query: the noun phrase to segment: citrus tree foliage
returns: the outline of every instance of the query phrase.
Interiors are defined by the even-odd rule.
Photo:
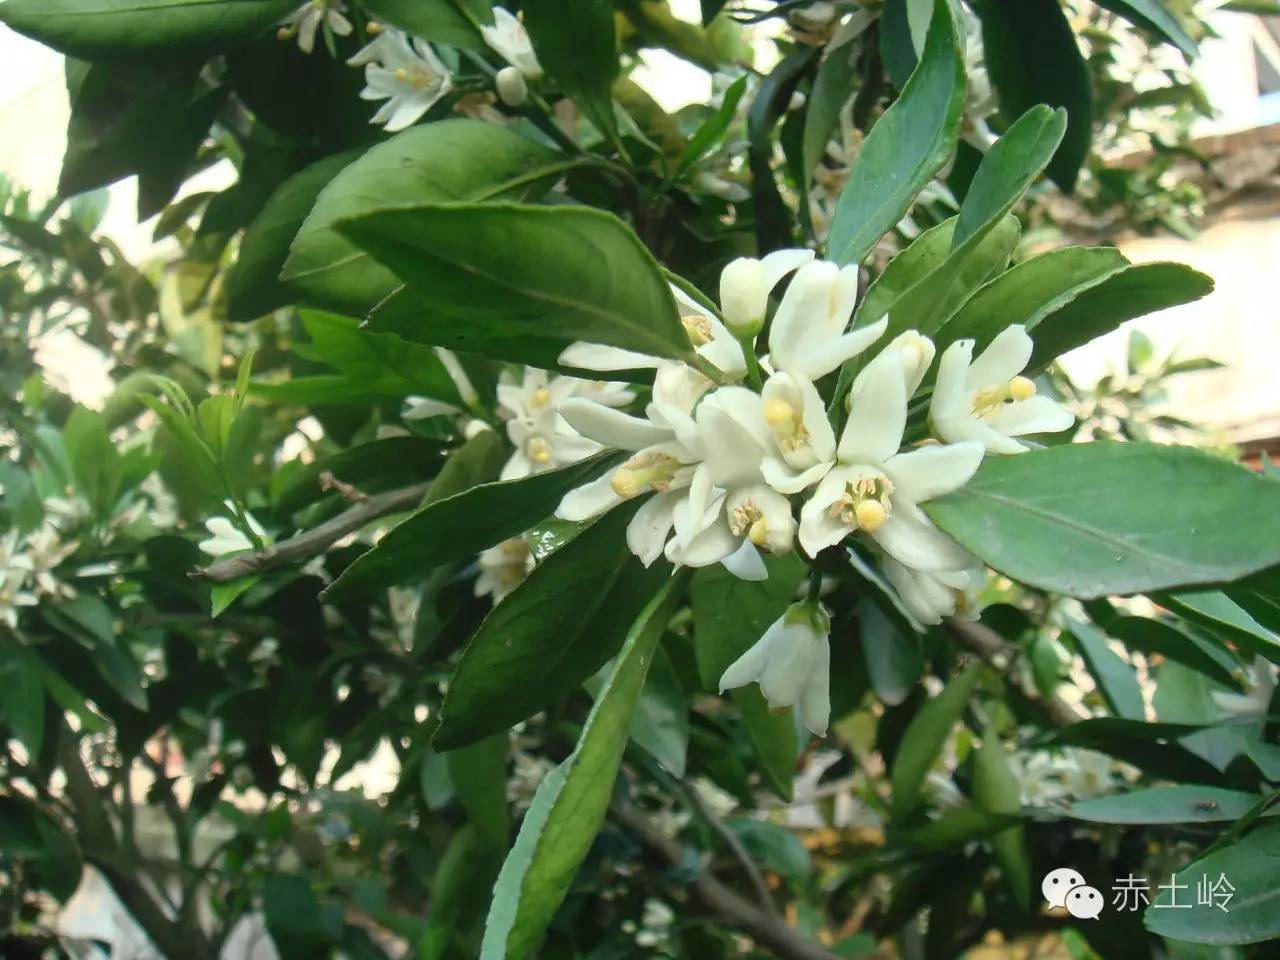
[[[1130,104],[1098,79],[1099,22],[1159,57],[1194,58],[1199,27],[1160,0],[1109,0],[1102,15],[1046,0],[703,4],[703,26],[678,21],[655,0],[525,0],[519,12],[478,0],[7,0],[0,20],[66,54],[72,113],[59,197],[44,208],[8,189],[0,222],[4,375],[0,518],[0,886],[6,955],[66,951],[46,919],[93,865],[165,957],[213,958],[239,923],[260,916],[282,957],[710,957],[953,956],[988,938],[1056,938],[1075,956],[1184,956],[1199,943],[1263,952],[1279,934],[1275,672],[1280,656],[1280,484],[1220,456],[1165,441],[1194,435],[1144,411],[1165,377],[1204,365],[1155,358],[1135,337],[1128,375],[1083,395],[1053,367],[1056,358],[1136,317],[1205,296],[1211,279],[1175,263],[1132,264],[1110,247],[1021,252],[1025,204],[1109,181],[1095,139],[1113,135]],[[102,187],[130,175],[171,256],[138,268],[97,230]],[[713,99],[668,115],[631,76],[641,48],[659,48],[713,72]],[[42,375],[42,357],[63,336],[105,354],[115,388],[99,410],[75,402]],[[1113,878],[1148,877],[1149,899],[1084,919],[1044,907],[1039,878],[1061,867],[1110,894]],[[1204,875],[1227,877],[1236,900],[1176,910],[1169,901]],[[222,159],[238,171],[231,188],[177,195],[189,176]],[[372,755],[392,780],[366,797],[343,778]],[[748,22],[772,27],[770,70],[753,70]]]

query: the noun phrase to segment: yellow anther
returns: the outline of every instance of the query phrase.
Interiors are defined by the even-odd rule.
[[[281,26],[277,31],[276,36],[279,41],[289,41],[293,36],[293,29],[287,26]]]
[[[547,405],[551,398],[550,391],[544,387],[534,391],[531,400],[531,404],[536,410]]]
[[[546,439],[539,436],[535,436],[528,441],[527,446],[528,455],[532,461],[542,466],[550,463],[552,456],[552,451],[550,445]]]
[[[766,422],[776,431],[781,433],[785,431],[788,435],[793,431],[796,418],[794,409],[784,400],[778,397],[772,397],[764,402],[763,411]]]
[[[667,491],[680,463],[675,458],[665,454],[654,452],[637,454],[615,471],[610,481],[611,487],[618,496],[627,499],[649,489],[661,492]]]
[[[406,82],[409,80],[409,72],[405,67],[402,67],[395,69],[393,75],[397,81]]]
[[[499,547],[504,557],[508,557],[514,560],[522,560],[527,557],[529,550],[527,542],[519,538],[513,538],[503,542]]]
[[[680,319],[692,345],[696,347],[710,342],[712,338],[712,332],[709,320],[706,316],[699,314],[682,315]]]
[[[748,532],[748,536],[751,542],[757,546],[763,546],[767,539],[768,531],[767,524],[762,516],[753,522],[750,527]]]
[[[877,500],[866,500],[856,505],[855,516],[859,528],[869,533],[873,533],[881,527],[887,518],[887,509]]]
[[[1016,376],[1009,383],[1009,393],[1013,401],[1024,401],[1029,399],[1036,395],[1037,389],[1035,383],[1030,379],[1024,376]]]
[[[382,33],[385,27],[378,21],[370,21],[366,27],[366,32],[371,36],[376,36]]]

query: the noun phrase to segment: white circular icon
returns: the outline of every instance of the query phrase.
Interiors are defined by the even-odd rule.
[[[1064,867],[1056,869],[1047,874],[1042,882],[1042,893],[1050,907],[1060,908],[1065,906],[1068,893],[1074,888],[1085,886],[1085,879],[1079,872],[1073,869]]]
[[[1103,908],[1105,903],[1102,893],[1096,888],[1085,885],[1073,887],[1067,894],[1065,904],[1067,910],[1070,915],[1079,919],[1097,919]]]

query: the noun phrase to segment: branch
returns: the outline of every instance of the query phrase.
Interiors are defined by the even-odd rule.
[[[325,552],[332,544],[377,518],[416,506],[427,490],[428,484],[422,483],[368,498],[345,512],[308,531],[290,539],[255,552],[240,555],[216,562],[195,572],[196,576],[216,582],[227,582],[280,566],[308,560]]]
[[[775,902],[767,884],[757,865],[743,845],[738,835],[707,807],[698,793],[696,787],[689,783],[684,783],[683,788],[690,805],[718,836],[722,839],[742,868],[752,888],[760,908],[776,919],[780,919]]]
[[[998,633],[981,623],[953,618],[946,618],[945,623],[952,633],[959,641],[1001,671],[1008,665],[1015,651]],[[1070,704],[1055,695],[1044,698],[1036,698],[1029,695],[1029,699],[1039,699],[1050,719],[1058,726],[1069,726],[1084,719]]]
[[[692,881],[689,889],[703,905],[730,925],[746,933],[781,960],[838,960],[837,956],[816,942],[805,938],[778,918],[762,911],[714,878],[703,872]],[[685,863],[684,847],[658,830],[640,810],[627,800],[617,800],[610,806],[614,818],[648,849],[672,867]]]

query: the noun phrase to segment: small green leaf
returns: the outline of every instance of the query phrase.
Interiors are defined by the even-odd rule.
[[[326,602],[418,578],[440,565],[472,557],[480,551],[517,536],[554,512],[563,495],[594,478],[605,469],[608,459],[596,458],[521,479],[483,484],[425,505],[390,530],[373,548],[355,561],[322,595]]]
[[[1275,662],[1280,662],[1280,636],[1262,626],[1243,608],[1221,591],[1205,590],[1162,595],[1160,600],[1183,617],[1243,646],[1252,652],[1262,655]]]
[[[217,618],[242,595],[256,584],[261,578],[260,574],[251,574],[234,580],[212,584],[210,589],[211,617]]]
[[[881,237],[895,226],[908,211],[915,197],[947,160],[955,147],[965,99],[964,61],[949,0],[937,0],[921,60],[898,99],[872,127],[854,165],[850,178],[838,201],[828,240],[829,257],[840,264],[861,263]]]
[[[631,230],[611,214],[591,208],[570,206],[542,207],[492,203],[467,205],[402,207],[375,212],[340,223],[341,231],[396,272],[426,305],[466,319],[475,340],[506,339],[549,328],[567,339],[605,344],[657,356],[685,359],[691,355],[688,337],[680,323],[670,289],[649,253]]]
[[[587,853],[605,817],[633,717],[659,639],[687,581],[687,573],[677,573],[642,608],[631,627],[572,754],[541,782],[495,887],[481,951],[481,960],[523,960],[539,941]]]
[[[1067,628],[1078,644],[1082,655],[1112,713],[1120,717],[1141,720],[1146,716],[1141,690],[1134,670],[1108,647],[1105,636],[1086,623],[1072,619],[1067,621]]]
[[[1178,873],[1174,882],[1184,886],[1179,900],[1195,898],[1198,884],[1217,884],[1225,876],[1234,893],[1223,905],[1193,909],[1170,909],[1172,891],[1161,892],[1144,914],[1144,924],[1152,932],[1181,941],[1219,945],[1260,943],[1280,936],[1280,887],[1274,880],[1280,873],[1280,823],[1271,823],[1253,830],[1235,844],[1218,849],[1195,861]]]
[[[1015,580],[1083,599],[1234,579],[1280,561],[1280,486],[1237,466],[1194,449],[1143,444],[1094,442],[1032,451],[1018,456],[988,458],[965,488],[931,502],[924,508],[939,526],[982,560]]]
[[[482,51],[487,48],[477,27],[466,15],[455,0],[365,0],[364,4],[370,14],[414,36],[435,42]]]
[[[952,728],[962,715],[982,676],[982,664],[974,663],[955,676],[938,696],[925,703],[912,719],[903,735],[894,759],[891,772],[893,817],[897,820],[904,818],[918,803],[925,777],[940,752]]]
[[[670,575],[670,566],[660,561],[647,569],[628,551],[624,529],[640,503],[640,499],[614,508],[544,560],[533,572],[484,619],[462,653],[441,709],[441,723],[433,742],[437,749],[450,750],[504,729],[571,694],[617,652],[631,623]]]
[[[122,479],[122,466],[120,454],[110,439],[106,423],[101,415],[77,406],[63,428],[63,438],[78,490],[89,504],[98,518],[105,519],[113,512]]]
[[[1117,824],[1171,824],[1234,821],[1244,816],[1263,797],[1238,791],[1205,786],[1178,785],[1135,790],[1127,793],[1073,802],[1066,813],[1073,818],[1091,822]],[[1280,814],[1278,809],[1270,811],[1270,815]]]
[[[735,117],[738,104],[746,89],[747,77],[743,76],[734,81],[725,91],[722,102],[715,112],[702,123],[690,138],[675,166],[674,176],[678,177],[682,173],[715,145],[724,134]]]
[[[611,0],[523,0],[524,20],[540,62],[549,76],[563,91],[576,100],[592,123],[614,143],[618,143],[618,131],[613,109],[612,88],[619,71],[619,64],[614,23],[614,8]]]
[[[1019,784],[1010,766],[1007,753],[992,725],[988,725],[974,760],[974,803],[978,809],[994,814],[1014,815],[1020,811]],[[993,851],[1016,902],[1024,912],[1030,910],[1032,881],[1030,857],[1024,827],[1015,824],[1000,831],[991,837]]]
[[[1177,47],[1190,59],[1194,59],[1198,53],[1197,45],[1183,27],[1177,17],[1172,14],[1161,0],[1098,0],[1099,6],[1112,11],[1129,20],[1134,24],[1158,34]]]
[[[0,698],[0,720],[23,745],[31,758],[40,756],[44,740],[45,722],[45,690],[42,678],[45,669],[34,648],[11,642],[0,646],[0,689],[4,689],[4,696]]]

